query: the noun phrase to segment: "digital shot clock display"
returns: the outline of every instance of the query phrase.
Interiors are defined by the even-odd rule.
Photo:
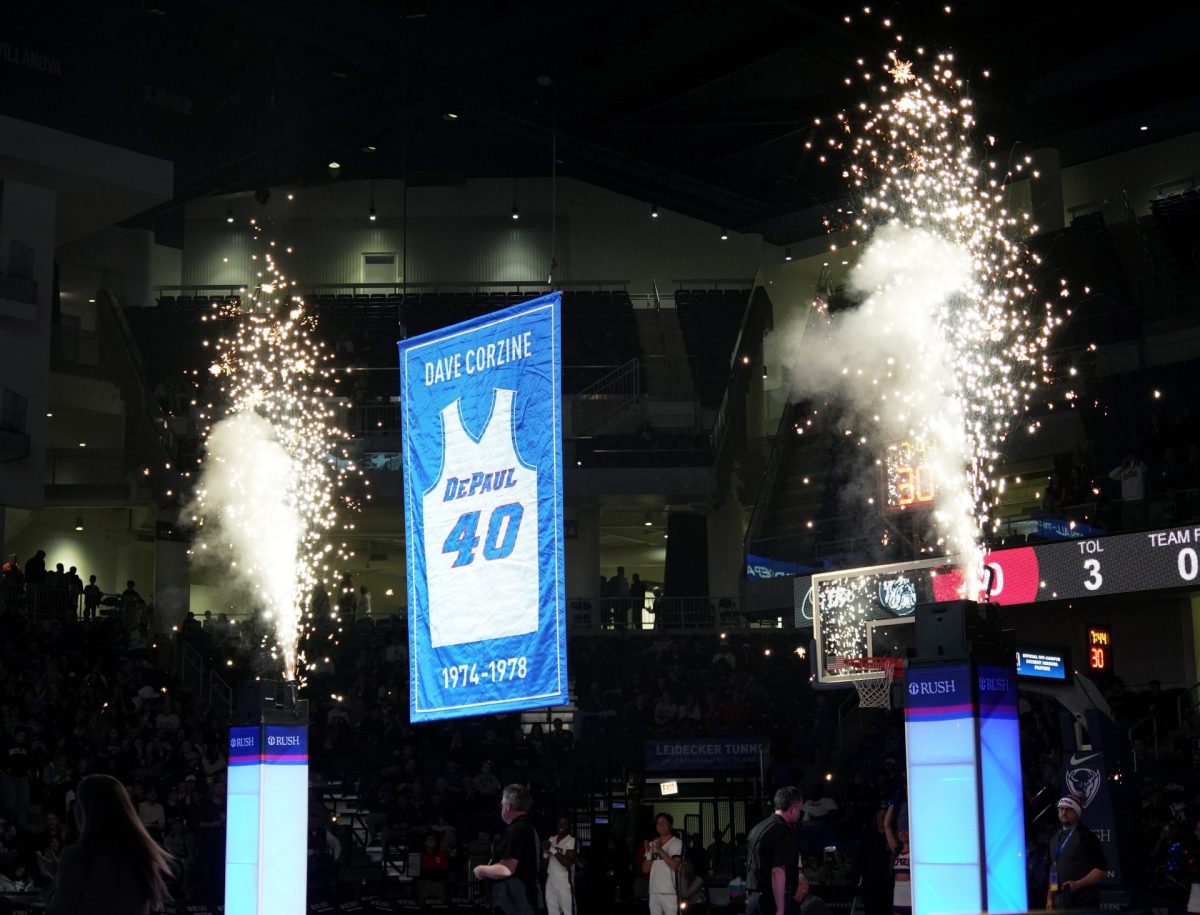
[[[936,496],[936,484],[932,467],[928,462],[927,446],[923,443],[905,441],[888,446],[883,461],[883,506],[885,511],[898,512],[931,505]]]

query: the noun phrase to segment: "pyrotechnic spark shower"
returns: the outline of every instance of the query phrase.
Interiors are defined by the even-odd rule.
[[[263,265],[247,306],[219,305],[211,319],[228,330],[216,340],[216,354],[208,372],[221,393],[203,414],[206,456],[191,518],[198,531],[197,551],[220,554],[219,562],[229,562],[229,573],[248,588],[274,630],[271,656],[282,665],[284,678],[303,678],[307,665],[299,644],[304,631],[325,621],[314,620],[310,600],[317,582],[327,583],[334,575],[330,561],[353,555],[328,539],[338,525],[338,506],[356,507],[343,493],[350,462],[335,460],[345,435],[338,427],[332,354],[310,334],[315,324],[270,251],[254,261]]]
[[[827,336],[815,346],[807,341],[797,362],[800,385],[831,391],[847,401],[874,426],[858,440],[879,452],[901,440],[926,450],[938,480],[934,511],[939,551],[958,556],[963,567],[966,596],[977,596],[982,570],[982,537],[991,525],[999,449],[1016,422],[1025,413],[1039,384],[1048,381],[1045,351],[1052,329],[1060,323],[1049,301],[1037,302],[1040,292],[1030,273],[1038,261],[1017,238],[1036,231],[1027,214],[1010,213],[1005,202],[1006,173],[997,177],[996,163],[978,158],[972,135],[975,123],[965,81],[955,73],[953,53],[929,53],[919,47],[906,54],[892,50],[881,67],[859,59],[859,77],[871,96],[852,111],[836,115],[839,136],[829,137],[821,161],[840,151],[849,155],[844,173],[854,196],[852,228],[865,240],[851,281],[866,298],[854,313],[830,317]],[[904,46],[901,36],[892,34],[891,47]],[[1065,280],[1055,295],[1067,296]],[[1029,160],[1014,169],[1025,172]]]

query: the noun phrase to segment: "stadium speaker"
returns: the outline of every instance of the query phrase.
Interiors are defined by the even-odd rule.
[[[914,613],[916,658],[920,660],[969,659],[976,644],[997,645],[1002,638],[996,605],[960,600],[916,605]]]

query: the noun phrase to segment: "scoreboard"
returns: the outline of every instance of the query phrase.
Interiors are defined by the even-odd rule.
[[[1200,586],[1200,525],[1059,542],[994,551],[985,555],[985,565],[991,574],[989,598],[997,604],[1018,604]],[[935,600],[951,600],[957,597],[962,574],[955,570],[949,570],[933,579]]]
[[[1200,524],[1168,529],[1070,540],[986,552],[982,600],[1009,606],[1185,588],[1200,590]],[[808,579],[796,579],[797,626],[813,620],[817,683],[848,682],[868,676],[845,662],[874,652],[881,627],[912,621],[912,612],[919,603],[959,600],[963,573],[948,557],[888,565],[815,573]],[[1112,671],[1112,635],[1106,628],[1090,627],[1086,647],[1086,666],[1097,673]],[[1025,675],[1048,677],[1045,657],[1031,657]]]

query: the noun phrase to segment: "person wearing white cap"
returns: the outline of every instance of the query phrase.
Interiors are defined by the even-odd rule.
[[[1050,840],[1050,877],[1045,907],[1058,909],[1083,907],[1094,908],[1099,904],[1099,891],[1096,885],[1107,877],[1107,862],[1099,838],[1081,822],[1082,808],[1078,797],[1068,795],[1059,800],[1057,806],[1060,828]]]

